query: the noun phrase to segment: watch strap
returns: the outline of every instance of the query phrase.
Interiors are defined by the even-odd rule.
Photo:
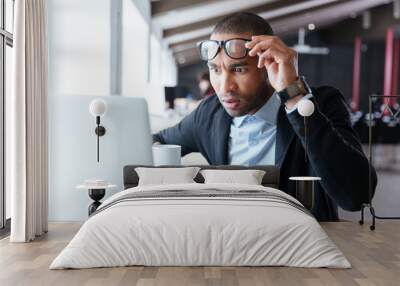
[[[305,95],[311,93],[311,90],[308,85],[306,81],[304,76],[300,76],[296,81],[283,90],[277,93],[281,100],[282,104],[286,103],[289,99],[298,95],[301,94]]]

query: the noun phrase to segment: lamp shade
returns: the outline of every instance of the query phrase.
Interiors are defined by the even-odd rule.
[[[90,113],[94,116],[102,116],[106,113],[107,109],[107,103],[103,100],[99,98],[98,98],[91,101],[89,108]]]

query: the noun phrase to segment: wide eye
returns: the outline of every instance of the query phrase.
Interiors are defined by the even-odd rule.
[[[209,70],[215,73],[218,73],[219,71],[218,67],[212,66],[211,67],[210,65]]]
[[[240,73],[245,72],[245,68],[241,67],[236,67],[232,69],[235,73],[236,72]]]

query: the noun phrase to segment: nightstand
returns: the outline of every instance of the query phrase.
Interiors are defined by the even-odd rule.
[[[82,184],[75,187],[78,189],[87,189],[88,191],[89,196],[94,202],[88,206],[88,215],[90,216],[101,204],[100,200],[104,197],[106,190],[106,189],[111,188],[117,187],[117,185],[112,184],[102,185],[98,185]]]

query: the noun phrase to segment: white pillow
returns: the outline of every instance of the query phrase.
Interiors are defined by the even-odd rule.
[[[216,170],[208,169],[200,171],[205,180],[205,183],[231,183],[244,184],[257,185],[261,185],[263,177],[266,172],[262,170]]]
[[[142,167],[138,167],[134,169],[138,173],[139,179],[138,186],[155,185],[175,184],[192,183],[196,183],[194,179],[201,168],[197,167],[191,167],[169,168],[154,168]]]

